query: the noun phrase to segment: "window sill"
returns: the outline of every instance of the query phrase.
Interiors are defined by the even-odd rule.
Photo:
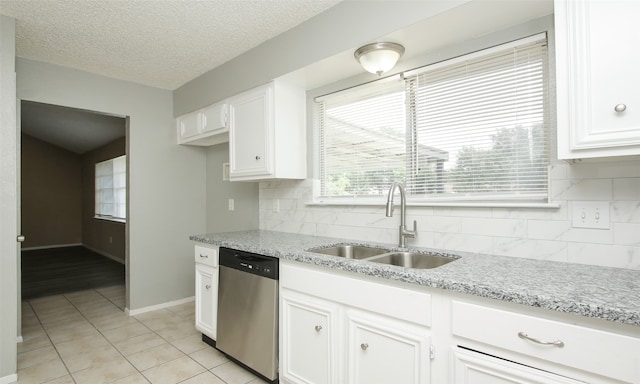
[[[506,202],[502,203],[498,202],[406,202],[407,207],[449,207],[472,208],[514,208],[537,209],[559,209],[561,205],[558,203],[544,203],[522,202]],[[384,207],[387,201],[367,201],[345,200],[343,201],[329,200],[323,201],[315,201],[304,203],[308,206],[380,206]],[[394,202],[399,204],[399,201]]]
[[[95,219],[114,222],[126,224],[126,219],[110,217],[100,216],[94,216],[94,220]]]

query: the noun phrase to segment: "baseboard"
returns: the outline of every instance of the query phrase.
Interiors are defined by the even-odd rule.
[[[131,310],[128,308],[125,309],[125,313],[126,313],[130,316],[135,316],[144,313],[167,308],[186,303],[190,302],[195,301],[195,296],[187,298],[155,305],[144,307],[139,309]]]
[[[43,246],[27,247],[22,247],[21,250],[24,251],[35,250],[44,249],[59,248],[72,247],[79,246],[83,246],[83,244],[79,243],[72,243],[72,244],[52,245]]]
[[[106,257],[115,261],[121,264],[125,264],[125,261],[112,255],[105,252],[91,247],[86,245],[87,244],[80,244],[84,247],[96,253]]]
[[[5,384],[14,383],[18,381],[18,375],[16,374],[13,374],[2,377],[0,377],[0,384]]]

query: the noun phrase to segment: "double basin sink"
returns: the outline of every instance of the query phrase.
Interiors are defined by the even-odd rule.
[[[436,268],[456,260],[459,257],[452,255],[442,255],[430,253],[395,251],[391,251],[387,249],[381,248],[357,245],[339,245],[337,246],[313,248],[308,250],[310,252],[352,259],[363,260],[384,264],[419,269],[429,269]]]

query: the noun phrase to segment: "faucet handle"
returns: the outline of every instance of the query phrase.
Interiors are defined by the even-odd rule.
[[[413,229],[412,238],[416,238],[417,236],[417,222],[415,219],[413,222]]]

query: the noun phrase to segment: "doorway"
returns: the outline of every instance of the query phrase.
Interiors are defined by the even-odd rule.
[[[21,134],[20,199],[21,229],[26,238],[22,245],[21,295],[23,299],[115,285],[125,286],[126,216],[96,215],[96,164],[126,155],[128,118],[124,117],[62,106],[23,100],[20,109]],[[125,165],[123,200],[127,203],[126,187],[128,179]],[[123,296],[121,308],[125,308]]]

